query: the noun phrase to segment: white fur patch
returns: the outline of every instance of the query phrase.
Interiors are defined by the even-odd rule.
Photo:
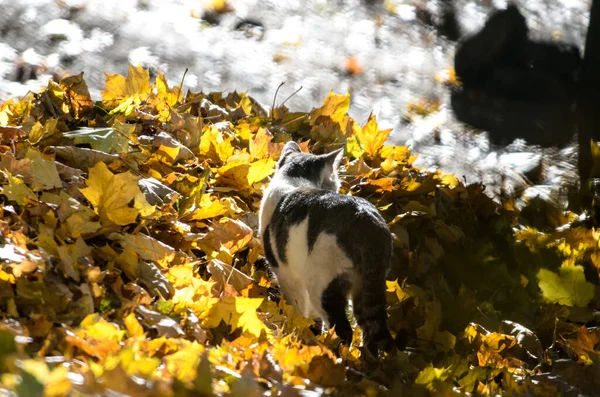
[[[308,217],[301,223],[290,228],[288,242],[286,249],[287,263],[281,265],[274,270],[280,282],[284,295],[292,297],[297,300],[294,304],[304,316],[327,320],[326,314],[322,307],[321,299],[323,292],[335,277],[352,269],[352,264],[350,260],[337,243],[336,236],[322,232],[318,237],[311,252],[309,254],[307,237],[308,227]],[[309,302],[304,301],[308,298]]]
[[[293,304],[302,315],[327,321],[327,315],[323,309],[321,300],[324,291],[334,278],[343,273],[350,271],[353,267],[350,260],[337,243],[335,235],[322,233],[318,237],[310,253],[308,247],[308,216],[300,223],[291,227],[289,231],[288,244],[286,248],[286,263],[280,257],[274,234],[270,236],[270,243],[279,266],[272,269],[278,280],[283,293],[288,303]],[[318,186],[308,179],[300,178],[290,178],[280,174],[275,175],[265,192],[261,204],[259,224],[259,234],[264,248],[264,232],[272,217],[276,207],[282,197],[298,188],[308,186],[335,191],[339,189],[340,183],[336,173],[324,168],[321,181]],[[336,165],[339,160],[336,157]]]
[[[268,187],[265,191],[261,203],[259,225],[259,235],[261,240],[266,227],[270,222],[276,207],[282,197],[287,194],[298,188],[306,186],[311,186],[310,181],[300,178],[287,178],[282,176],[276,175],[271,181]]]

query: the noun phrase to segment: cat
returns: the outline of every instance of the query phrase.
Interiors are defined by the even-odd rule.
[[[392,237],[385,221],[374,205],[362,198],[337,193],[340,186],[337,169],[343,154],[341,150],[322,155],[305,154],[295,142],[287,142],[276,165],[276,171],[261,201],[259,224],[259,232],[266,259],[278,280],[284,296],[302,315],[323,321],[331,327],[335,326],[336,333],[345,344],[352,341],[352,328],[346,316],[348,297],[352,295],[354,315],[363,332],[364,344],[370,352],[376,355],[381,350],[390,351],[394,342],[387,325],[385,286],[385,276],[390,264],[392,249]]]

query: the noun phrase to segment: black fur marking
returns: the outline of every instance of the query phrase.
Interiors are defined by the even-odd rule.
[[[364,343],[369,351],[376,355],[379,350],[390,350],[394,345],[387,323],[385,288],[385,276],[390,264],[392,249],[392,237],[385,221],[374,205],[362,198],[337,194],[336,190],[335,167],[340,151],[318,156],[302,153],[296,143],[287,143],[276,168],[293,187],[296,179],[311,182],[314,187],[299,187],[281,197],[274,210],[264,236],[266,254],[273,267],[284,266],[289,262],[286,252],[289,242],[291,228],[308,219],[307,236],[307,248],[310,254],[322,233],[335,236],[337,244],[353,264],[354,268],[332,280],[320,297],[322,309],[326,312],[330,325],[335,326],[338,334],[345,342],[351,342],[352,330],[345,314],[348,292],[352,289],[356,319],[364,333]],[[280,262],[275,265],[274,254],[273,250],[277,250]],[[275,241],[275,248],[271,243],[271,235]],[[330,263],[334,268],[342,264]],[[296,187],[304,183],[300,181]]]
[[[324,156],[319,156],[302,153],[293,153],[293,152],[286,155],[280,163],[281,171],[288,177],[294,177],[306,179],[316,184],[321,184],[321,172],[326,165],[328,159]]]
[[[351,343],[352,339],[352,330],[345,311],[347,304],[347,298],[351,284],[347,276],[341,275],[333,279],[331,282],[323,292],[321,299],[321,303],[323,308],[327,314],[330,327],[335,326],[336,333],[341,338],[344,343]]]
[[[264,232],[264,246],[265,256],[270,265],[274,268],[280,267],[279,266],[275,257],[271,246],[270,235],[270,226],[267,226]]]
[[[278,204],[274,212],[271,224],[280,258],[283,262],[287,263],[285,248],[288,242],[290,226],[300,224],[308,215],[308,247],[310,253],[320,233],[326,233],[335,235],[339,246],[355,265],[359,266],[369,260],[375,267],[374,272],[384,274],[389,265],[392,246],[391,235],[385,221],[374,206],[366,200],[358,197],[342,195],[335,192],[312,188],[300,188],[283,197]]]
[[[358,324],[364,332],[364,344],[371,353],[375,355],[379,349],[389,351],[393,348],[394,342],[387,325],[387,320],[385,290],[385,275],[373,272],[369,272],[370,267],[364,267],[367,269],[360,281],[360,285],[354,285],[353,302],[353,309]]]

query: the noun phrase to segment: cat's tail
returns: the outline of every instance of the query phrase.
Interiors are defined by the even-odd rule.
[[[394,348],[394,341],[390,333],[387,323],[387,308],[385,292],[386,288],[385,280],[386,272],[391,259],[391,243],[389,249],[387,247],[381,252],[371,252],[368,258],[363,262],[362,273],[359,278],[353,289],[353,299],[354,311],[357,321],[363,332],[364,344],[370,352],[377,356],[379,350],[390,351]]]

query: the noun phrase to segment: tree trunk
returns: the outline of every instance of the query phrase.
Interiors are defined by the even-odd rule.
[[[589,88],[592,84],[596,89],[600,84],[600,4],[600,0],[592,0],[592,4],[590,14],[590,21],[587,34],[586,41],[583,65],[581,75],[582,88]]]
[[[578,168],[581,183],[580,196],[582,207],[588,207],[595,192],[590,191],[590,178],[598,178],[600,175],[593,175],[594,161],[591,151],[590,142],[600,137],[600,116],[598,112],[598,104],[600,100],[599,90],[600,86],[600,0],[593,0],[590,12],[590,22],[588,28],[583,62],[580,76],[577,103],[577,119],[579,150]]]

